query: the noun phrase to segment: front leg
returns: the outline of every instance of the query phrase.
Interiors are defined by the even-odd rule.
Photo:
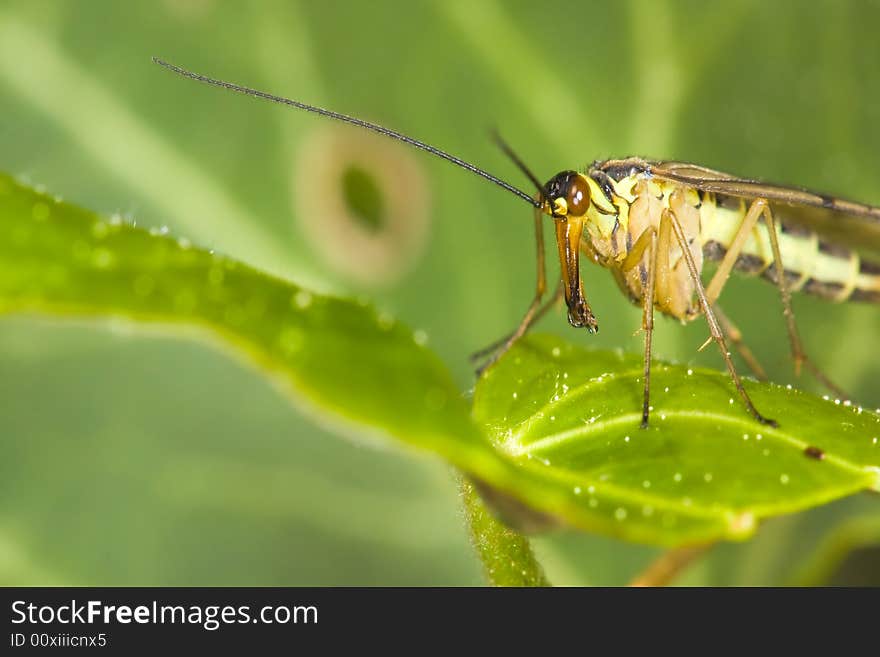
[[[526,328],[526,332],[546,315],[563,297],[563,291],[562,282],[560,281],[552,295],[537,310],[532,316],[530,324]],[[508,342],[514,339],[516,331],[512,331],[499,339],[476,352],[475,352],[468,357],[473,362],[478,361],[490,355],[504,347]]]
[[[551,307],[552,303],[540,309],[540,305],[546,291],[546,273],[542,215],[541,210],[536,208],[534,215],[534,223],[536,246],[536,257],[537,271],[536,290],[532,301],[518,326],[509,335],[481,350],[471,355],[471,360],[477,360],[487,355],[490,357],[477,370],[477,376],[498,361],[502,355],[508,351],[517,340],[524,335],[533,324]]]

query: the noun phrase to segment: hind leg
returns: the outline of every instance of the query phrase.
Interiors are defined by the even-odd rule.
[[[765,203],[762,211],[767,228],[774,260],[776,284],[780,291],[789,339],[792,359],[794,363],[795,374],[799,375],[802,366],[805,366],[816,379],[839,398],[848,400],[848,395],[836,385],[809,359],[804,350],[797,326],[791,302],[791,296],[779,247],[776,223],[769,206]]]
[[[735,348],[756,378],[763,381],[767,379],[766,372],[748,346],[744,342],[741,331],[723,311],[717,303],[712,306],[723,333]]]
[[[725,338],[708,299],[685,235],[684,230],[673,212],[669,209],[665,209],[661,218],[661,231],[664,222],[670,222],[674,236],[678,243],[689,271],[702,311],[710,330],[711,338],[718,346],[729,373],[740,396],[749,413],[760,423],[771,426],[779,426],[776,421],[765,417],[757,410],[747,392],[743,386],[739,375],[731,359]]]

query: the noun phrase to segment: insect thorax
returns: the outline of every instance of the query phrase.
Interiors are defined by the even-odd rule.
[[[661,219],[665,211],[672,210],[681,224],[698,272],[702,271],[703,258],[701,232],[701,197],[694,189],[671,182],[654,179],[645,168],[620,166],[611,170],[619,179],[600,168],[591,170],[589,177],[593,184],[592,190],[597,201],[590,210],[584,232],[584,251],[597,263],[609,269],[622,289],[634,303],[643,302],[649,267],[653,265],[646,249],[636,266],[625,268],[625,261],[645,233],[655,231],[658,236],[657,266],[665,272],[661,289],[656,289],[655,306],[662,312],[682,319],[688,317],[693,307],[695,288],[682,251],[671,230],[661,231]]]

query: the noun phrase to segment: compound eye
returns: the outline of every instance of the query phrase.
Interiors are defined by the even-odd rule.
[[[569,215],[580,216],[586,214],[590,204],[590,192],[587,182],[579,175],[572,179],[566,201]]]

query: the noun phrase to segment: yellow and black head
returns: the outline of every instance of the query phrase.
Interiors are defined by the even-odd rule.
[[[574,171],[569,170],[561,172],[549,180],[541,189],[541,210],[553,218],[566,303],[568,307],[568,318],[571,325],[577,328],[585,327],[591,332],[598,332],[598,324],[583,294],[583,287],[579,273],[579,257],[581,241],[584,229],[584,221],[591,204],[590,186],[584,176]]]
[[[569,217],[583,217],[589,209],[591,199],[589,185],[583,176],[575,171],[568,170],[559,173],[546,183],[541,191],[543,197],[542,210],[547,214],[558,219]]]

